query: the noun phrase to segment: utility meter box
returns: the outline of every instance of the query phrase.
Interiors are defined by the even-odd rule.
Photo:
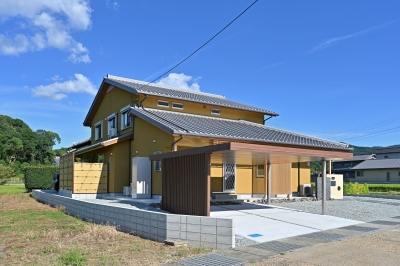
[[[327,178],[330,178],[330,198],[335,199],[343,199],[343,175],[341,174],[327,174]]]

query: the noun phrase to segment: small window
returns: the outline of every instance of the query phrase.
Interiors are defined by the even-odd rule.
[[[161,107],[169,108],[169,102],[168,101],[164,101],[158,100],[157,105]]]
[[[389,158],[387,157],[389,156],[384,156],[385,159]]]
[[[102,138],[102,121],[97,122],[94,126],[94,128],[95,140],[98,140]]]
[[[390,172],[387,172],[387,182],[390,182]]]
[[[102,153],[100,154],[98,154],[98,163],[104,163],[104,154]]]
[[[181,103],[172,103],[172,108],[179,109],[183,109],[183,104]]]
[[[129,116],[130,106],[131,105],[128,105],[120,110],[121,114],[121,130],[123,130],[132,126],[132,117]]]
[[[160,172],[161,170],[161,161],[154,161],[154,171],[156,172]],[[160,151],[158,151],[153,154],[155,155],[163,153]]]
[[[211,110],[211,114],[216,115],[220,115],[220,109],[216,109],[212,108]]]
[[[357,177],[363,177],[364,175],[363,171],[357,171]]]
[[[400,177],[400,172],[398,174]]]
[[[265,169],[264,165],[257,165],[257,177],[264,177],[265,173]]]
[[[108,134],[109,138],[117,136],[117,113],[115,113],[107,117],[108,123]]]

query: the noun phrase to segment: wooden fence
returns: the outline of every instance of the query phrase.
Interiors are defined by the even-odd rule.
[[[75,153],[71,152],[60,157],[60,189],[71,190],[73,194],[93,194],[108,193],[108,173],[107,164],[99,163],[84,163],[74,162],[74,154]]]
[[[176,214],[180,214],[204,216],[210,216],[210,153],[204,153],[202,154],[190,155],[170,158],[162,159],[162,209]]]

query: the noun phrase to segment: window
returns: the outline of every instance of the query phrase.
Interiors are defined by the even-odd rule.
[[[108,123],[108,136],[109,138],[117,136],[117,113],[113,113],[113,114],[107,117]]]
[[[100,154],[98,154],[98,163],[104,163],[104,154],[102,153]]]
[[[357,171],[357,175],[356,173],[357,177],[361,177],[365,175],[364,174],[363,171]]]
[[[98,140],[102,138],[102,121],[97,122],[94,126],[94,130],[95,140]]]
[[[177,109],[183,109],[183,104],[181,103],[172,103],[172,108]]]
[[[264,177],[265,171],[264,165],[257,165],[257,177]]]
[[[161,107],[169,108],[169,102],[168,101],[164,101],[158,100],[157,105]]]
[[[387,157],[389,156],[384,156],[385,159],[389,158]]]
[[[220,109],[216,109],[212,108],[211,110],[211,114],[216,115],[220,115]]]
[[[121,130],[123,130],[127,128],[131,127],[132,123],[132,117],[129,116],[130,106],[131,105],[128,105],[120,110],[121,114]]]
[[[387,181],[390,182],[390,172],[387,172]]]
[[[400,177],[400,172],[398,174]]]
[[[161,161],[154,161],[154,171],[156,172],[160,172],[161,170]],[[163,153],[160,151],[158,151],[153,154],[155,155]]]

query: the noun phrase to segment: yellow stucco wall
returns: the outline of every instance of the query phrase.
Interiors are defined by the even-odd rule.
[[[230,108],[218,106],[187,101],[181,100],[175,100],[163,97],[154,96],[150,96],[143,102],[143,106],[150,108],[172,111],[208,116],[215,117],[233,119],[240,119],[262,124],[265,116],[261,113],[253,112],[249,111]],[[161,107],[157,105],[157,100],[168,101],[169,103],[169,108]],[[172,108],[172,102],[176,103],[180,103],[184,105],[184,110]],[[211,115],[211,108],[220,109],[220,115]],[[143,95],[139,95],[139,100],[141,100],[145,97]]]
[[[148,157],[158,151],[160,151],[163,153],[171,151],[171,144],[175,141],[173,136],[152,125],[141,119],[136,117],[134,120],[134,139],[131,144],[132,156],[144,157]],[[154,172],[154,167],[152,164],[152,194],[161,195],[162,191],[161,176],[161,172]]]
[[[299,167],[298,163],[292,163],[292,169],[291,167],[292,177],[292,182],[291,186],[292,188],[292,192],[298,192],[298,186],[304,184],[310,184],[310,167],[309,165],[308,167],[306,162],[301,162]],[[299,182],[299,178],[298,180],[299,175],[300,173],[300,185]]]
[[[236,194],[252,194],[253,189],[252,186],[252,181],[253,167],[251,166],[245,166],[237,165],[236,170]]]
[[[121,115],[120,110],[131,103],[132,94],[124,90],[118,88],[114,88],[106,94],[99,107],[91,123],[91,140],[93,144],[107,140],[108,132],[108,122],[106,118],[116,112],[118,113],[117,121],[117,129],[119,135],[127,133],[133,129],[129,128],[121,131],[120,127],[121,121]],[[96,141],[95,140],[94,125],[101,120],[103,124],[102,133],[102,138]],[[132,97],[136,100],[135,96]]]
[[[210,172],[210,177],[211,189],[210,187],[211,192],[222,192],[223,190],[223,170],[222,165],[211,165]]]

